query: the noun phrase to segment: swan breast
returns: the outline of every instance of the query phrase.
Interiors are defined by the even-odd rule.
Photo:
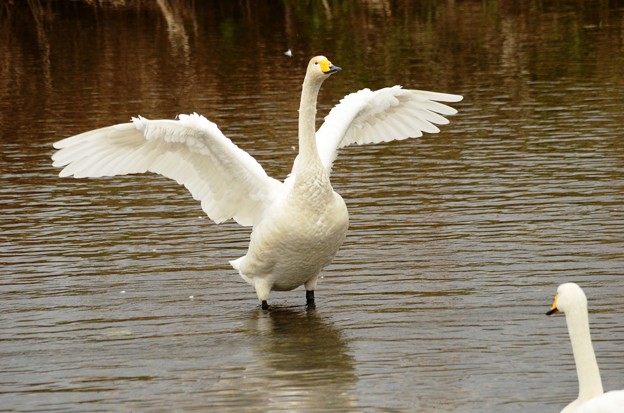
[[[299,196],[287,196],[276,203],[267,216],[252,232],[249,249],[239,268],[240,272],[248,278],[262,278],[275,290],[291,290],[318,276],[322,268],[331,262],[345,239],[349,221],[347,207],[340,195],[331,190],[329,196],[321,201]]]

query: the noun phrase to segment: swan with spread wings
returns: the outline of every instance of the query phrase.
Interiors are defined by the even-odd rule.
[[[290,290],[305,285],[307,306],[314,306],[314,292],[321,270],[331,262],[345,238],[349,220],[347,209],[342,197],[334,191],[330,182],[330,174],[338,149],[353,144],[368,144],[422,136],[423,132],[438,133],[438,125],[449,123],[443,115],[454,115],[456,110],[440,102],[459,102],[463,96],[407,89],[396,86],[373,91],[364,89],[346,96],[330,112],[317,132],[315,124],[317,97],[322,83],[332,74],[341,70],[322,55],[310,59],[303,84],[299,112],[298,140],[299,150],[290,174],[283,182],[269,177],[257,161],[227,138],[214,123],[197,114],[179,115],[178,120],[149,120],[139,115],[130,122],[90,131],[58,141],[53,145],[58,150],[52,157],[54,166],[63,168],[59,176],[96,177],[151,172],[163,175],[185,186],[215,224],[231,219],[244,226],[252,226],[249,247],[246,255],[230,262],[242,278],[254,287],[263,308],[267,309],[269,292]]]

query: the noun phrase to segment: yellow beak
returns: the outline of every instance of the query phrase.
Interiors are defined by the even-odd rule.
[[[557,307],[558,295],[559,294],[556,294],[552,305],[550,309],[546,314],[547,315],[557,314],[559,311]]]
[[[332,74],[338,72],[342,70],[340,67],[334,65],[328,60],[324,60],[320,62],[319,63],[320,67],[323,73],[328,74]]]

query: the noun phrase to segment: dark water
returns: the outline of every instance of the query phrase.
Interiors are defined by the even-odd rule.
[[[10,412],[129,411],[316,412],[557,412],[577,395],[576,375],[563,317],[545,318],[559,282],[577,281],[589,296],[594,342],[606,390],[624,388],[624,69],[624,4],[620,2],[443,2],[437,1],[199,2],[179,1],[95,3],[34,1],[0,6],[0,243],[0,410]],[[195,111],[217,122],[228,137],[257,158],[270,175],[283,180],[295,156],[298,96],[307,58],[322,53],[345,70],[324,83],[319,110],[321,117],[344,95],[364,87],[377,88],[394,85],[463,94],[458,113],[440,135],[376,146],[345,148],[334,166],[333,183],[350,208],[351,225],[347,241],[317,287],[317,310],[305,311],[303,290],[272,294],[272,311],[260,311],[253,291],[226,262],[244,254],[249,231],[234,224],[213,225],[186,191],[164,178],[152,175],[86,180],[60,179],[50,160],[53,141],[90,129],[126,121],[133,115],[168,118]]]

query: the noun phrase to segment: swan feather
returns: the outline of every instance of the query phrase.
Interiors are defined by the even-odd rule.
[[[73,175],[77,178],[109,176],[150,172],[158,173],[174,180],[187,188],[195,199],[201,202],[202,208],[214,222],[219,223],[231,218],[245,226],[255,225],[259,222],[282,185],[279,181],[269,177],[257,161],[222,134],[217,125],[200,115],[179,115],[179,120],[150,120],[140,116],[132,119],[131,123],[120,124],[98,129],[58,141],[53,146],[60,150],[53,155],[54,167],[65,167],[60,173],[61,177]]]
[[[566,407],[561,413],[624,413],[624,390],[614,390],[600,395],[583,403],[578,403],[574,402]]]
[[[338,149],[355,144],[359,145],[393,141],[422,136],[422,132],[436,133],[440,130],[435,124],[449,124],[449,120],[440,115],[452,115],[457,113],[456,109],[438,102],[456,102],[462,100],[463,96],[450,94],[404,89],[400,85],[372,91],[367,88],[345,96],[330,112],[316,134],[317,146],[321,160],[327,171],[331,173],[332,165],[337,156]]]

